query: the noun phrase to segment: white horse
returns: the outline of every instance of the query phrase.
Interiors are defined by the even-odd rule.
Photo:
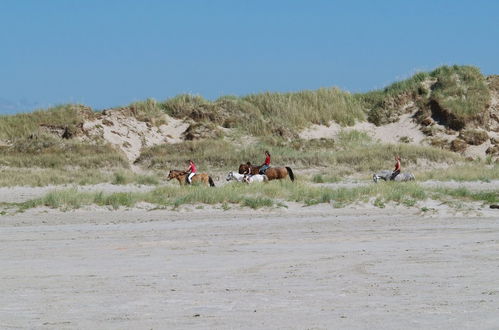
[[[229,172],[226,178],[227,181],[229,181],[233,180],[239,182],[243,182],[244,176],[245,178],[245,174],[239,174],[239,173],[235,171],[230,171],[232,172]]]
[[[373,180],[376,184],[380,178],[381,179],[385,181],[389,181],[392,175],[393,171],[387,170],[383,170],[373,174]],[[398,182],[413,181],[415,180],[415,176],[411,173],[399,173],[394,179],[394,181]]]
[[[243,182],[247,183],[262,182],[266,182],[268,181],[268,177],[265,175],[256,174],[254,175],[244,175],[243,180]]]

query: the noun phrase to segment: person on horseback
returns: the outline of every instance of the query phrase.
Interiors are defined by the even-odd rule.
[[[393,170],[392,174],[390,178],[390,181],[393,181],[398,174],[400,174],[401,170],[401,160],[400,156],[396,156],[395,158],[396,162],[394,172]]]
[[[261,166],[259,170],[259,174],[263,175],[265,172],[270,166],[271,159],[270,154],[266,149],[265,154],[266,156],[264,164]]]
[[[189,167],[187,171],[186,171],[188,174],[187,179],[187,183],[190,184],[192,183],[192,178],[196,173],[197,171],[196,166],[192,160],[189,160]]]

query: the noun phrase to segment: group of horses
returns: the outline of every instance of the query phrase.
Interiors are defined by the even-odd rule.
[[[248,162],[245,164],[241,164],[237,172],[235,171],[229,172],[226,179],[228,181],[234,180],[235,181],[248,183],[259,182],[265,182],[273,180],[285,179],[289,177],[292,182],[295,179],[293,171],[290,167],[271,167],[266,170],[264,174],[260,174],[260,170],[261,166],[255,166]],[[177,179],[180,185],[188,184],[187,179],[189,172],[178,170],[171,170],[168,175],[167,180]],[[192,178],[192,183],[195,184],[201,183],[213,187],[215,186],[213,179],[209,174],[203,173],[196,173]]]
[[[272,180],[276,180],[289,178],[293,182],[295,178],[294,173],[290,167],[271,167],[266,170],[264,174],[260,174],[260,168],[263,166],[255,166],[248,162],[245,164],[241,164],[237,172],[233,171],[229,172],[226,178],[227,181],[234,181],[247,183],[262,182],[266,182]],[[215,183],[210,175],[205,173],[196,173],[192,178],[192,184],[205,184],[214,187]],[[187,179],[189,172],[178,170],[171,170],[168,175],[167,180],[177,179],[180,185],[188,184]],[[379,180],[390,181],[393,172],[389,170],[383,170],[373,174],[373,180],[376,184]],[[412,173],[400,173],[392,180],[397,182],[410,181],[416,180]]]

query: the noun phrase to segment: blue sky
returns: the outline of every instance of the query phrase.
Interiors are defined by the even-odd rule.
[[[163,100],[181,93],[193,93],[212,99],[228,94],[242,95],[266,91],[291,91],[332,86],[355,92],[380,88],[396,80],[406,78],[418,71],[429,70],[444,64],[466,64],[478,66],[484,74],[499,74],[499,1],[311,1],[234,1],[212,1],[50,0],[0,0],[0,114],[19,112],[64,103],[82,103],[100,109],[127,104],[150,97]]]

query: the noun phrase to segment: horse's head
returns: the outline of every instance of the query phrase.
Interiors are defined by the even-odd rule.
[[[183,171],[175,170],[171,170],[168,175],[167,180],[175,179],[186,172]]]
[[[245,174],[249,173],[251,164],[249,162],[246,164],[241,164],[239,167],[239,171],[238,169],[239,174]]]
[[[378,181],[378,176],[375,174],[373,174],[373,180],[376,184]]]

